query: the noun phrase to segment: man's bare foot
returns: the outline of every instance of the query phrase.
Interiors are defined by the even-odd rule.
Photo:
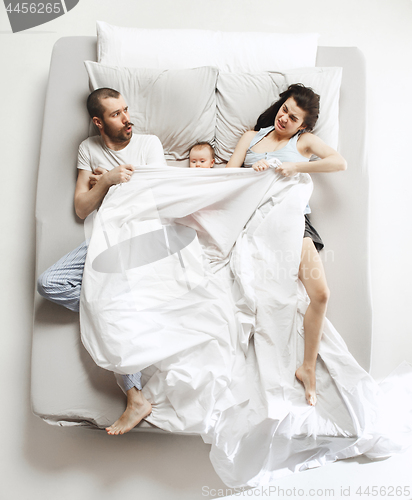
[[[125,411],[117,421],[109,427],[105,428],[109,435],[117,435],[126,433],[136,426],[139,422],[150,414],[152,410],[152,406],[146,399],[141,391],[134,387],[127,391],[127,406]]]
[[[316,377],[315,370],[306,368],[302,365],[296,370],[295,375],[298,380],[302,383],[305,389],[305,395],[307,403],[312,406],[315,406],[317,401],[316,390]]]

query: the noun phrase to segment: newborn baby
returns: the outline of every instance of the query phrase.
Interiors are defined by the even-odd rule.
[[[190,149],[189,156],[189,165],[191,168],[195,168],[199,167],[204,168],[213,168],[215,161],[215,155],[214,151],[212,147],[209,143],[205,142],[201,142],[196,144]]]

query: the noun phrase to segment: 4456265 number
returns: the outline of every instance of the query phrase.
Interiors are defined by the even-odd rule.
[[[40,14],[44,14],[44,13],[48,14],[55,13],[57,14],[61,12],[62,8],[61,3],[18,3],[13,7],[11,3],[6,6],[6,10],[9,14],[14,12],[20,14],[24,14],[28,13],[35,14],[35,13]]]

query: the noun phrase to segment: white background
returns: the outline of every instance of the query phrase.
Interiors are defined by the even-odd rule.
[[[208,461],[208,447],[198,438],[168,436],[134,435],[112,438],[98,432],[50,427],[31,414],[29,390],[30,356],[34,288],[35,198],[43,110],[51,52],[54,44],[62,36],[95,35],[95,20],[102,20],[115,25],[151,28],[190,28],[237,31],[319,32],[319,44],[329,46],[356,46],[363,51],[367,62],[368,92],[368,148],[370,179],[370,261],[374,318],[372,364],[372,375],[381,379],[405,359],[412,363],[412,329],[409,315],[412,304],[410,255],[412,243],[410,212],[412,176],[412,158],[410,142],[412,62],[412,0],[406,0],[149,0],[81,0],[74,9],[59,19],[22,33],[12,34],[3,2],[0,6],[0,56],[1,60],[0,127],[1,149],[0,183],[2,208],[1,227],[1,344],[0,354],[1,384],[0,499],[72,499],[80,500],[115,499],[186,499],[209,498],[203,494],[224,487]],[[361,460],[346,461],[286,478],[276,484],[284,489],[283,497],[299,498],[311,488],[321,489],[316,496],[332,498],[324,489],[335,488],[335,498],[348,498],[348,486],[352,498],[367,498],[354,494],[359,485],[411,486],[412,453],[402,456],[374,464]],[[282,492],[273,492],[272,498],[282,498]],[[264,497],[264,491],[257,491],[254,498]],[[286,489],[296,487],[296,496]]]

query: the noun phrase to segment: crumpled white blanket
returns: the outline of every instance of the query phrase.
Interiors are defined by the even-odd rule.
[[[380,458],[402,450],[411,440],[412,414],[411,395],[393,396],[392,406],[402,398],[410,405],[397,412],[397,427],[388,425],[387,399],[392,390],[385,386],[386,394],[358,364],[333,326],[326,320],[317,363],[318,404],[314,407],[306,405],[303,387],[293,375],[303,359],[303,317],[309,300],[297,277],[304,229],[303,213],[312,191],[311,177],[304,173],[286,179],[272,169],[258,173],[250,169],[181,169],[151,165],[138,168],[129,183],[111,187],[96,216],[84,272],[80,313],[82,341],[98,366],[123,374],[145,370],[144,394],[155,404],[148,421],[168,431],[201,434],[206,443],[211,443],[211,462],[223,481],[230,487],[257,486],[289,473],[360,454]],[[410,366],[402,366],[397,374],[412,383]]]

